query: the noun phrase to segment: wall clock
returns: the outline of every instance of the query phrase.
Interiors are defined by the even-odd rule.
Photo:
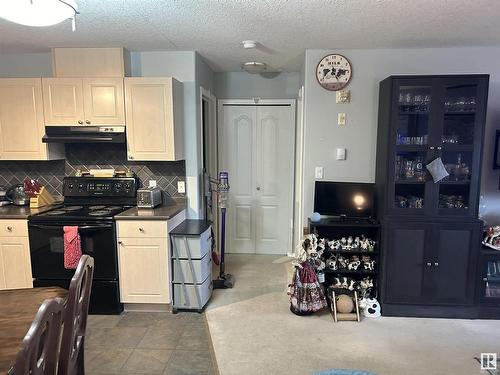
[[[332,91],[337,91],[346,87],[352,76],[352,68],[351,64],[347,58],[338,54],[331,54],[322,58],[318,64],[316,71],[316,76],[319,83],[325,89]]]

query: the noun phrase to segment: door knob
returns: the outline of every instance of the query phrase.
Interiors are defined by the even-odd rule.
[[[434,266],[438,267],[440,265],[438,264],[440,263],[436,262],[435,261]]]
[[[83,124],[83,121],[82,120],[78,120],[78,124],[81,124],[79,125]]]
[[[85,121],[86,124],[90,124],[91,122],[88,120]]]
[[[433,266],[432,265],[432,263],[428,262],[425,264],[429,267]]]
[[[257,187],[256,190],[259,191],[262,189],[259,187]]]

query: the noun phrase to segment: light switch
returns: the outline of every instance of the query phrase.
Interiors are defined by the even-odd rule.
[[[318,179],[322,179],[323,177],[323,167],[316,167],[315,170],[315,178]]]
[[[178,181],[177,183],[177,187],[178,193],[185,193],[185,182],[183,181]]]
[[[346,114],[344,113],[338,113],[338,125],[341,126],[345,126],[346,124]]]
[[[346,149],[344,148],[337,148],[336,151],[336,160],[345,160],[346,158]]]

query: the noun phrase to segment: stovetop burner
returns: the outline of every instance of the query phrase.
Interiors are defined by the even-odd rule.
[[[83,206],[65,206],[60,209],[67,212],[76,211],[83,209]]]
[[[92,211],[87,215],[94,216],[104,216],[109,215],[113,212],[109,210],[94,210],[96,211]]]
[[[93,206],[89,206],[88,209],[92,211],[101,210],[107,207],[104,205],[95,205]]]
[[[52,216],[63,215],[65,215],[67,211],[64,211],[60,209],[56,209],[58,210],[49,211],[45,214]]]

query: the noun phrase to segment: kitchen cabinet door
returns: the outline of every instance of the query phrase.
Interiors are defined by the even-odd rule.
[[[130,238],[119,238],[118,245],[120,290],[120,299],[122,303],[170,303],[170,285],[169,260],[167,238]]]
[[[423,223],[387,223],[386,230],[387,243],[384,256],[385,260],[384,269],[385,296],[382,302],[389,303],[400,303],[417,304],[423,301],[426,297],[427,290],[425,282],[425,278],[428,270],[425,262],[426,244],[430,232],[427,224]]]
[[[44,124],[41,78],[16,78],[14,79],[0,79],[0,160],[46,160],[48,155],[47,146],[41,140],[44,134]]]
[[[129,160],[159,161],[170,161],[184,159],[184,147],[182,113],[183,109],[182,102],[182,87],[180,83],[172,78],[129,78],[125,77],[125,103],[127,124],[126,128],[127,136],[127,151]]]
[[[0,237],[0,289],[10,289],[33,288],[30,255],[29,244],[28,237]]]
[[[82,78],[42,78],[44,108],[45,124],[51,126],[57,125],[66,126],[84,125],[84,112],[82,82]]]
[[[452,223],[448,224],[439,224],[433,227],[433,244],[432,249],[429,253],[429,261],[432,265],[432,271],[430,275],[432,286],[432,302],[442,304],[454,304],[461,305],[472,303],[474,288],[474,274],[476,267],[478,254],[480,249],[480,238],[481,228],[479,223]]]
[[[84,78],[83,83],[84,117],[84,121],[86,125],[125,125],[124,95],[123,78]]]

